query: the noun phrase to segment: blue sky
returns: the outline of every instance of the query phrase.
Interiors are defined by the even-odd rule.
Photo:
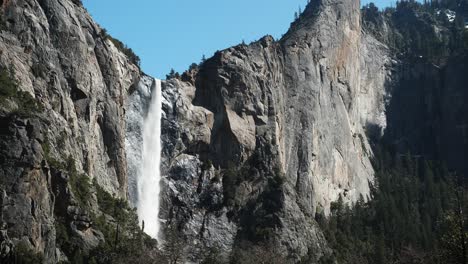
[[[113,0],[83,0],[84,4],[95,20],[113,36],[121,40],[134,50],[141,58],[143,71],[157,78],[163,78],[173,67],[176,71],[183,72],[193,62],[199,62],[204,54],[209,57],[217,50],[221,50],[244,41],[248,43],[258,39],[267,34],[280,38],[287,30],[294,17],[294,12],[298,10],[301,5],[302,9],[308,0],[237,0],[233,1],[211,0],[192,1],[188,0],[141,0],[135,1]],[[381,6],[390,4],[391,0],[377,0],[376,3]],[[363,4],[370,2],[363,0]]]

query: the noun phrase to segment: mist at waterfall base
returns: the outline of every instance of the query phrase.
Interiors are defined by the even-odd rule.
[[[137,210],[140,224],[144,227],[144,232],[157,240],[158,238],[160,226],[159,216],[159,208],[160,182],[161,178],[160,171],[161,149],[161,128],[162,104],[161,81],[156,79],[154,89],[152,92],[151,100],[147,115],[144,121],[143,128],[142,166],[137,182],[138,186],[138,195]]]

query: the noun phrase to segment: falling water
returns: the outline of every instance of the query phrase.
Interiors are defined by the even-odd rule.
[[[159,216],[159,207],[160,181],[161,177],[160,172],[161,148],[161,120],[162,104],[161,81],[156,79],[155,82],[155,88],[152,93],[151,100],[147,116],[144,121],[143,130],[142,168],[138,180],[138,214],[140,223],[144,224],[144,231],[153,238],[158,239],[158,234],[160,225]]]

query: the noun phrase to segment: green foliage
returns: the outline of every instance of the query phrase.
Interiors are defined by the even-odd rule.
[[[374,23],[378,23],[379,18],[380,14],[378,7],[373,3],[371,2],[363,7],[361,12],[363,20],[366,22]]]
[[[7,27],[4,16],[3,11],[4,10],[0,10],[0,31],[6,30],[7,28]]]
[[[139,226],[138,219],[135,209],[130,207],[128,203],[123,199],[115,197],[107,192],[97,183],[96,178],[91,185],[89,177],[85,174],[79,173],[76,167],[75,161],[71,155],[63,161],[58,161],[52,157],[51,149],[51,145],[47,137],[45,139],[42,145],[44,156],[50,166],[65,173],[69,176],[68,185],[75,200],[83,211],[91,216],[92,222],[91,227],[95,230],[102,232],[105,240],[98,247],[90,251],[84,250],[79,243],[79,241],[72,232],[69,221],[66,217],[57,216],[55,223],[57,245],[68,257],[74,263],[94,263],[98,264],[117,263],[155,263],[156,258],[153,253],[157,250],[156,245],[156,241],[147,236]],[[97,202],[97,207],[90,206],[95,194]]]
[[[127,56],[128,59],[134,64],[139,67],[141,62],[140,58],[134,52],[134,51],[125,44],[119,40],[109,35],[106,29],[102,29],[100,34],[103,39],[107,39],[111,41],[117,49]]]
[[[392,17],[392,21],[398,30],[400,37],[395,44],[398,49],[399,50],[417,57],[421,56],[425,59],[436,62],[441,58],[448,56],[448,41],[442,37],[438,36],[438,34],[434,29],[434,25],[438,24],[437,19],[432,9],[430,9],[415,1],[407,1],[398,3],[396,10]]]
[[[198,64],[194,63],[192,63],[189,67],[189,71],[194,71],[198,70],[199,66]]]
[[[212,248],[208,248],[210,249],[206,250],[206,255],[201,262],[201,264],[217,264],[221,263],[221,258],[222,260],[220,249],[214,247]]]
[[[3,100],[9,97],[12,97],[16,95],[17,91],[17,87],[18,85],[16,81],[11,76],[11,72],[4,68],[0,69],[0,99]]]
[[[9,72],[6,68],[0,68],[0,106],[7,106],[8,101],[16,103],[17,107],[13,112],[13,114],[16,114],[22,117],[30,117],[38,113],[43,111],[42,106],[36,102],[36,101],[29,93],[19,90],[17,81],[12,77],[14,74],[11,69]]]
[[[208,160],[204,161],[201,167],[202,170],[205,171],[211,169],[211,168],[213,165],[212,161],[211,160]]]
[[[114,197],[103,189],[97,182],[96,177],[93,181],[93,184],[96,190],[96,194],[98,203],[98,205],[101,211],[106,214],[111,215],[114,213],[115,203],[118,201]]]
[[[166,79],[168,80],[173,79],[178,79],[180,78],[180,74],[173,69],[170,70],[172,71],[168,72],[170,73],[166,75]]]
[[[144,255],[156,250],[156,241],[144,234],[138,224],[138,218],[135,209],[131,208],[124,199],[117,198],[108,193],[98,184],[95,179],[91,185],[89,177],[85,174],[80,174],[76,168],[75,160],[70,156],[64,161],[59,161],[53,158],[51,154],[51,146],[49,141],[46,137],[42,146],[45,158],[51,167],[64,172],[69,176],[68,185],[78,205],[90,215],[92,219],[92,229],[101,231],[104,236],[104,242],[90,252],[86,251],[77,243],[78,239],[72,234],[69,224],[70,220],[63,217],[57,217],[55,223],[57,245],[69,258],[74,263],[128,263],[138,260],[138,263],[154,263],[154,259],[144,260]],[[94,193],[97,200],[97,208],[100,210],[91,210],[91,202]]]
[[[267,182],[262,192],[257,199],[248,204],[246,214],[241,221],[241,223],[245,229],[244,231],[248,240],[263,243],[268,243],[274,236],[277,229],[281,227],[282,224],[278,214],[282,211],[284,202],[283,203],[284,197],[283,189],[284,181],[284,176],[279,169],[276,169],[274,173],[269,177],[267,177]]]
[[[64,131],[62,131],[57,139],[57,144],[60,149],[66,148],[65,147],[65,145],[67,137],[68,137],[66,132]]]
[[[236,170],[233,166],[229,166],[229,168],[224,171],[224,174],[222,179],[223,187],[224,202],[226,206],[233,206],[235,202],[236,193],[236,189],[239,182],[240,182],[239,171]]]
[[[70,242],[70,238],[68,229],[66,225],[65,219],[61,218],[56,218],[58,219],[55,219],[56,241],[56,243],[59,245],[66,245]]]
[[[50,143],[47,138],[42,144],[42,148],[44,152],[44,156],[50,166],[58,170],[64,171],[68,174],[69,178],[69,186],[79,206],[83,209],[88,209],[89,205],[90,196],[92,193],[92,186],[89,178],[86,174],[82,174],[77,171],[75,161],[71,155],[63,162],[57,160],[52,157],[51,152],[51,147]]]
[[[463,10],[466,6],[467,3],[466,0],[441,0],[437,1],[431,1],[431,4],[433,8],[444,9],[459,10]]]
[[[18,109],[15,113],[23,117],[29,117],[34,116],[34,115],[43,111],[43,109],[41,105],[37,103],[37,102],[28,92],[18,91],[15,99],[18,105]]]
[[[21,242],[16,245],[14,252],[15,252],[15,263],[18,264],[33,264],[42,263],[44,259],[43,255],[39,253],[35,253],[25,242]]]
[[[285,257],[281,254],[283,253],[277,250],[277,246],[273,243],[263,243],[253,244],[248,242],[247,241],[234,250],[230,259],[230,264],[256,264],[258,263],[279,264],[296,263],[289,260]],[[313,261],[308,263],[314,263]]]
[[[466,10],[468,10],[468,2],[461,0],[435,1],[425,4],[413,0],[397,2],[396,8],[387,8],[381,11],[372,3],[367,5],[362,8],[362,22],[364,29],[389,46],[398,55],[410,60],[427,61],[439,65],[445,62],[449,56],[455,56],[468,53],[468,46],[465,38],[466,32],[463,17],[467,15]],[[449,22],[445,13],[446,8],[456,12],[457,16],[454,22]]]
[[[460,220],[466,221],[454,212],[449,212],[445,217],[441,223],[441,225],[444,230],[443,234],[440,240],[440,251],[441,259],[446,260],[446,263],[463,263],[466,258],[466,249],[462,248],[464,244],[466,248],[466,244],[468,240],[468,231],[464,228],[460,226]]]
[[[105,240],[106,241],[93,251],[85,258],[96,263],[125,263],[125,260],[130,261],[134,261],[155,248],[156,242],[145,234],[139,227],[138,218],[135,209],[131,208],[125,200],[114,197],[108,193],[94,181],[93,184],[96,190],[97,201],[100,211],[103,213],[94,217],[94,227],[103,233]]]
[[[44,64],[36,63],[35,63],[31,66],[31,70],[34,76],[37,77],[46,78],[48,69],[47,68]]]
[[[70,188],[74,195],[77,200],[78,204],[84,209],[88,208],[89,204],[90,196],[92,192],[91,189],[91,185],[89,177],[85,174],[81,174],[77,172],[75,161],[70,154],[65,163],[65,167],[69,175],[69,184]]]
[[[383,29],[385,18],[385,13],[380,11],[374,3],[370,3],[362,7],[361,14],[362,26],[364,30],[370,33],[379,40],[384,42],[388,41],[386,38],[386,33],[389,32]],[[391,42],[386,44],[392,44]]]
[[[236,206],[236,197],[237,187],[243,182],[249,180],[249,176],[251,173],[250,169],[252,168],[252,164],[245,164],[240,167],[236,167],[236,165],[232,163],[229,163],[226,169],[222,170],[222,182],[223,188],[224,204],[227,206]]]
[[[282,197],[283,199],[282,191],[282,187],[284,183],[284,177],[278,169],[273,176],[268,178],[268,183],[266,188],[263,194],[263,206],[268,213],[274,213],[278,211],[282,208]]]
[[[426,4],[411,0],[412,1],[401,1],[397,2],[396,8],[388,8],[382,11],[378,11],[374,6],[368,5],[363,8],[363,22],[364,28],[386,44],[393,48],[396,53],[412,60],[422,60],[431,62],[437,65],[443,64],[450,56],[457,56],[468,53],[468,47],[465,40],[466,31],[463,18],[467,15],[466,10],[468,10],[468,2],[464,0],[432,1]],[[455,11],[457,15],[454,22],[449,22],[444,12],[448,9]],[[384,28],[384,19],[390,27],[390,32]],[[381,35],[387,35],[383,39]]]
[[[165,242],[163,245],[164,258],[166,263],[174,264],[181,263],[185,263],[184,257],[185,253],[184,251],[185,240],[183,235],[180,231],[178,225],[172,225],[165,231]]]
[[[461,263],[460,262],[436,262],[441,260],[448,261],[448,258],[442,258],[443,253],[447,255],[458,255],[454,252],[460,252],[462,230],[466,231],[466,227],[443,224],[450,215],[457,210],[458,200],[454,192],[455,187],[446,168],[440,164],[407,154],[402,156],[397,153],[389,153],[381,148],[377,148],[375,152],[378,158],[374,162],[376,170],[377,183],[376,188],[372,190],[372,199],[366,203],[362,197],[352,210],[344,204],[341,198],[332,205],[330,219],[320,222],[325,231],[328,242],[334,250],[334,256],[339,263]],[[447,237],[458,237],[451,242]],[[467,217],[459,215],[458,220]]]
[[[66,164],[55,159],[52,155],[51,150],[52,152],[52,147],[50,142],[48,138],[46,137],[44,141],[41,145],[44,153],[44,157],[50,167],[60,170],[66,170]]]
[[[75,195],[80,205],[84,208],[88,206],[90,196],[91,192],[91,185],[89,179],[89,177],[85,174],[80,174],[74,173],[70,179],[70,186],[72,191]]]

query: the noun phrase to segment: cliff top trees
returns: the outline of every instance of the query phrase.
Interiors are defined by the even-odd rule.
[[[170,70],[172,71],[168,72],[170,73],[166,75],[166,78],[167,80],[172,79],[178,79],[180,78],[180,74],[173,69]]]

